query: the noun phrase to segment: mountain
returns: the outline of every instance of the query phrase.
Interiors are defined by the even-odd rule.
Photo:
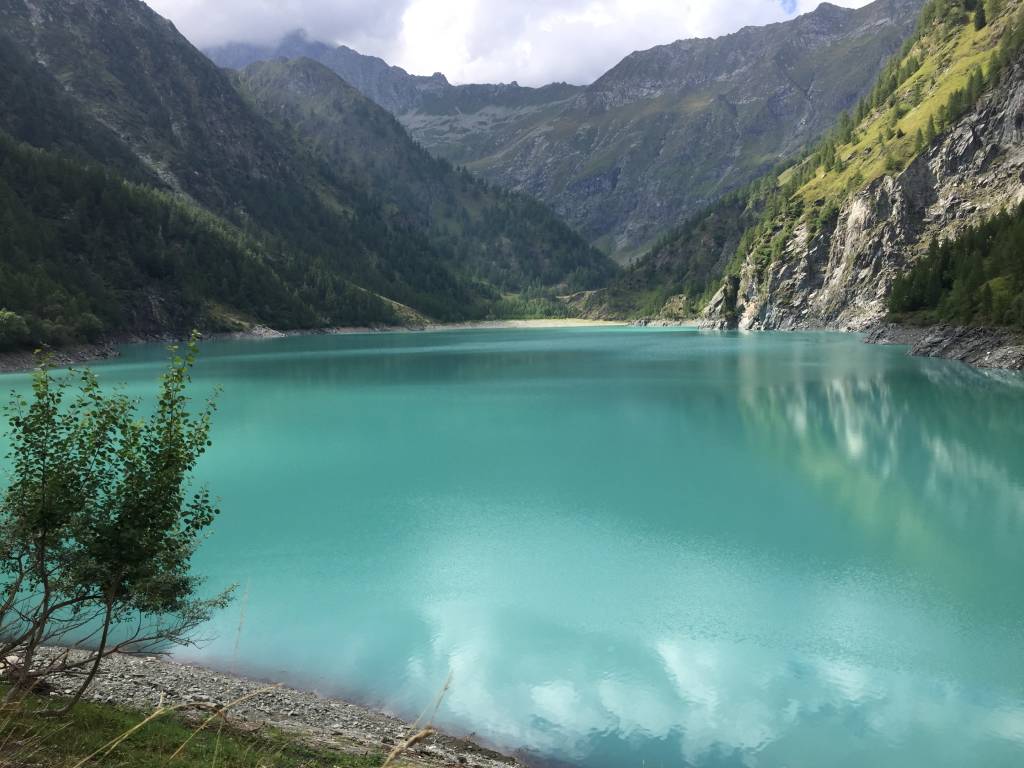
[[[571,299],[577,311],[592,317],[651,319],[664,322],[692,318],[703,309],[706,323],[718,327],[770,328],[787,327],[864,329],[875,324],[894,308],[917,323],[929,321],[1003,323],[1024,305],[1005,247],[995,244],[1012,238],[1013,226],[985,225],[984,236],[971,233],[970,225],[981,223],[1004,206],[1015,208],[1018,194],[1015,135],[996,129],[974,168],[948,157],[956,143],[980,141],[995,124],[979,111],[994,101],[1007,119],[1020,111],[1010,103],[1016,77],[1012,62],[1024,25],[1012,15],[1019,2],[1003,5],[997,1],[990,8],[991,24],[979,31],[961,3],[930,2],[923,11],[917,32],[886,67],[873,89],[825,139],[791,164],[712,204],[664,236],[648,253],[602,289],[578,294]],[[979,238],[992,240],[985,266],[960,257],[939,271],[920,261],[933,237],[948,241],[952,253],[976,252]],[[901,282],[917,285],[928,281],[928,302],[892,302],[889,291]],[[953,287],[957,275],[970,275],[971,293],[980,306],[963,306],[967,282]],[[890,185],[904,186],[914,192],[889,199]],[[1010,162],[996,177],[989,174],[988,163],[995,169]],[[992,294],[990,311],[981,311]]]
[[[890,298],[894,285],[913,276],[934,257],[947,259],[948,270],[922,269],[940,280],[929,303],[950,319],[1004,323],[1021,316],[1022,296],[1019,243],[1007,246],[999,241],[1015,232],[1012,216],[972,235],[970,229],[1006,210],[1014,211],[1024,198],[1024,2],[989,2],[986,26],[958,0],[931,0],[924,10],[918,36],[887,69],[870,98],[861,103],[854,122],[840,126],[815,152],[777,177],[774,201],[742,240],[721,287],[704,310],[706,325],[752,329],[821,328],[864,330],[884,320],[892,309],[918,309],[904,297]],[[948,252],[929,244],[951,242]]]
[[[242,317],[285,328],[316,326],[321,321],[312,307],[319,302],[288,285],[282,269],[260,245],[219,221],[148,187],[131,184],[101,168],[85,166],[61,155],[20,144],[0,133],[0,350],[44,344],[58,346],[97,341],[112,334],[154,335],[184,331],[197,326],[213,330],[236,329]],[[351,321],[389,321],[387,308],[367,294],[351,288],[338,312],[350,312]]]
[[[159,177],[123,142],[118,134],[99,121],[92,118],[46,69],[0,30],[0,130],[42,149],[58,151],[83,161],[99,158],[128,178],[160,184]]]
[[[310,39],[304,31],[298,30],[284,37],[278,44],[270,46],[241,43],[231,43],[207,50],[208,56],[221,67],[240,70],[255,62],[279,59],[309,59],[319,62],[333,71],[371,100],[394,114],[400,114],[418,107],[426,93],[433,89],[450,87],[443,74],[437,72],[433,77],[414,76],[399,67],[389,65],[380,58],[361,54],[345,46],[334,47]]]
[[[394,209],[404,222],[422,232],[453,256],[459,273],[514,294],[551,285],[573,290],[584,285],[602,285],[615,273],[610,261],[583,243],[571,229],[542,205],[521,194],[503,192],[432,156],[415,143],[392,115],[368,99],[325,66],[309,59],[296,59],[254,63],[236,75],[239,90],[266,115],[289,130],[305,146],[343,177],[368,183],[375,198]]]
[[[323,64],[367,97],[393,114],[403,115],[417,111],[442,114],[461,110],[475,113],[488,108],[510,108],[536,106],[560,101],[583,91],[582,87],[559,83],[537,88],[525,88],[516,84],[475,84],[452,86],[442,72],[437,72],[430,76],[413,75],[376,57],[364,55],[346,46],[334,47],[313,39],[303,30],[297,30],[283,37],[276,45],[260,45],[235,42],[206,49],[207,55],[221,67],[239,70],[260,61],[307,58]]]
[[[524,191],[550,204],[590,240],[622,261],[631,259],[665,232],[723,195],[740,188],[821,135],[870,88],[882,67],[912,31],[922,0],[878,0],[855,11],[828,4],[788,22],[746,29],[717,39],[684,40],[633,54],[585,89],[560,83],[537,89],[508,85],[451,86],[443,77],[419,78],[347,49],[334,49],[293,34],[277,48],[263,49],[234,46],[208,51],[215,62],[236,66],[270,56],[299,54],[317,59],[396,114],[416,140],[432,151],[506,188]]]
[[[21,316],[36,341],[63,343],[99,333],[181,329],[196,323],[217,329],[270,321],[288,327],[314,327],[346,323],[397,322],[405,318],[468,319],[517,309],[504,293],[528,286],[535,297],[604,280],[614,267],[541,205],[471,182],[417,148],[387,114],[363,98],[337,101],[348,131],[360,126],[366,137],[386,122],[391,128],[369,147],[335,142],[330,153],[308,143],[294,125],[261,111],[261,103],[186,41],[170,23],[136,0],[0,0],[0,131],[6,160],[0,166],[5,220],[16,220],[0,253],[0,269],[17,291],[0,292],[0,308]],[[430,202],[389,196],[373,163],[389,164],[397,156],[425,178],[418,192],[434,196]],[[32,275],[40,271],[74,301],[33,303]],[[76,282],[64,267],[79,262],[90,278]],[[111,221],[116,197],[133,222]],[[110,312],[95,312],[111,295],[118,298]],[[134,251],[156,241],[153,254]],[[151,257],[162,264],[149,269],[141,263]],[[104,263],[103,237],[112,256]],[[434,215],[433,198],[446,209]],[[70,183],[54,184],[62,173]]]
[[[345,46],[333,47],[310,38],[306,32],[299,30],[288,35],[273,46],[233,43],[207,49],[206,54],[221,67],[240,70],[256,62],[306,58],[321,63],[374,102],[398,117],[415,139],[434,154],[461,166],[499,152],[537,124],[554,118],[574,97],[586,90],[582,87],[559,82],[539,88],[522,87],[516,83],[451,85],[442,73],[425,76],[413,75],[376,57],[363,55]]]

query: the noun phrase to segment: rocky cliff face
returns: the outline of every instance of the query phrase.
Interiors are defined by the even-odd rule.
[[[745,29],[722,38],[681,41],[632,54],[587,88],[556,83],[542,88],[522,88],[515,84],[453,86],[437,78],[417,78],[368,56],[357,62],[348,49],[331,49],[293,36],[272,50],[233,45],[208,52],[219,64],[236,67],[261,57],[305,55],[320,61],[394,113],[424,147],[506,188],[524,191],[550,204],[591,241],[626,262],[661,234],[718,198],[752,180],[824,132],[872,86],[881,67],[912,31],[922,0],[877,0],[861,9],[846,9],[824,3],[815,11],[788,22]]]
[[[872,85],[880,68],[911,31],[921,4],[916,0],[881,0],[857,11],[825,5],[792,21],[758,28],[751,27],[715,40],[685,40],[631,55],[566,105],[555,118],[532,127],[501,152],[472,162],[469,167],[505,186],[524,190],[550,203],[588,237],[609,251],[627,258],[639,252],[659,234],[715,200],[755,178],[821,134]]]
[[[796,227],[787,241],[782,257],[763,270],[749,254],[742,268],[738,286],[724,285],[705,310],[704,324],[711,327],[728,327],[727,310],[734,300],[738,326],[743,329],[825,328],[862,331],[882,319],[894,278],[925,250],[932,238],[948,239],[972,224],[1024,199],[1024,61],[1019,60],[996,90],[981,99],[975,108],[915,159],[902,173],[881,177],[847,198],[834,221],[812,236],[805,225]]]

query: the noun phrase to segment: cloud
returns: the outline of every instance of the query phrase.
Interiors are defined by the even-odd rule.
[[[172,20],[181,32],[196,45],[202,47],[237,41],[260,43],[272,43],[299,27],[308,30],[311,36],[329,42],[345,42],[353,47],[369,50],[389,46],[401,33],[403,16],[411,0],[264,0],[263,0],[146,0],[153,10]]]
[[[375,0],[371,4],[362,0],[149,0],[153,8],[171,19],[199,47],[233,41],[270,43],[296,28],[305,28],[312,37],[379,56],[416,74],[442,71],[454,82],[509,82],[536,85],[552,81],[591,82],[629,53],[683,38],[717,36],[748,26],[783,20],[813,9],[819,0],[738,0],[703,2],[692,0]],[[842,5],[863,6],[868,0],[838,0]]]

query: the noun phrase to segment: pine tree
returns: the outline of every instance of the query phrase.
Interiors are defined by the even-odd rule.
[[[926,128],[925,138],[927,143],[930,145],[935,139],[937,135],[937,131],[935,121],[933,116],[929,116],[929,119]]]
[[[987,25],[987,21],[985,13],[984,5],[983,3],[979,3],[974,19],[975,29],[980,30]]]

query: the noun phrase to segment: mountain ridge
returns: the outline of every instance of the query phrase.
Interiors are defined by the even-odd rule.
[[[447,231],[413,212],[415,200],[398,205],[382,198],[371,170],[326,161],[296,131],[241,94],[232,79],[139,0],[0,0],[0,22],[5,42],[0,73],[0,133],[6,160],[0,164],[1,192],[18,224],[6,231],[0,261],[7,283],[0,299],[19,343],[73,343],[102,333],[182,329],[193,323],[210,330],[236,330],[240,323],[281,322],[286,329],[398,321],[396,306],[436,320],[468,320],[515,310],[507,291],[529,288],[532,312],[545,312],[553,292],[613,272],[615,267],[542,206],[476,183],[473,204],[493,213],[486,232],[468,241],[457,226]],[[426,156],[395,122],[390,143],[376,143],[377,156],[401,155],[428,176],[438,197],[452,197],[461,180],[449,166]],[[353,126],[391,116],[361,97],[346,104]],[[69,297],[60,303],[37,300],[30,275],[46,270],[50,293]],[[103,225],[118,210],[104,201],[126,194],[122,210],[135,212],[138,222]],[[508,259],[511,248],[480,248],[486,236],[493,243],[511,243],[525,255],[510,267],[489,261]],[[96,245],[104,236],[113,238],[108,251],[123,262],[113,270]],[[473,219],[465,196],[452,202],[452,217]],[[62,265],[81,263],[87,279],[76,282]],[[201,240],[225,263],[205,262],[198,250]],[[161,242],[168,221],[179,222],[171,242]],[[462,257],[467,250],[476,256],[474,273]],[[502,285],[491,284],[481,272],[503,276]],[[111,312],[102,312],[102,296],[110,297]],[[255,294],[272,283],[262,302]],[[252,293],[240,294],[231,286],[246,286]],[[349,159],[363,150],[348,148]]]
[[[553,84],[539,88],[499,85],[438,85],[405,73],[405,86],[416,94],[399,102],[382,101],[425,148],[505,188],[523,191],[550,204],[587,238],[622,261],[638,255],[662,234],[714,199],[743,186],[820,135],[873,84],[878,71],[911,31],[922,0],[880,0],[856,10],[826,4],[795,19],[761,27],[746,27],[723,37],[678,41],[631,54],[588,86]],[[312,54],[358,88],[360,73],[328,58],[329,46],[318,44]],[[222,48],[206,51],[216,62],[228,63]],[[359,89],[373,98],[369,85]],[[692,65],[697,50],[702,61]]]
[[[552,239],[567,246],[575,240],[574,232],[552,215],[546,214],[541,205],[522,195],[500,191],[432,156],[416,144],[390,114],[376,105],[324,65],[307,58],[254,63],[236,75],[240,90],[267,115],[290,126],[291,130],[343,175],[348,172],[372,182],[374,196],[400,211],[402,217],[450,244],[461,270],[504,291],[521,292],[532,287],[560,285],[576,270],[564,287],[570,291],[582,284],[596,284],[612,275],[603,258],[583,247],[574,250],[545,247]],[[535,230],[539,221],[545,226],[546,238]],[[460,243],[453,239],[458,231]]]

